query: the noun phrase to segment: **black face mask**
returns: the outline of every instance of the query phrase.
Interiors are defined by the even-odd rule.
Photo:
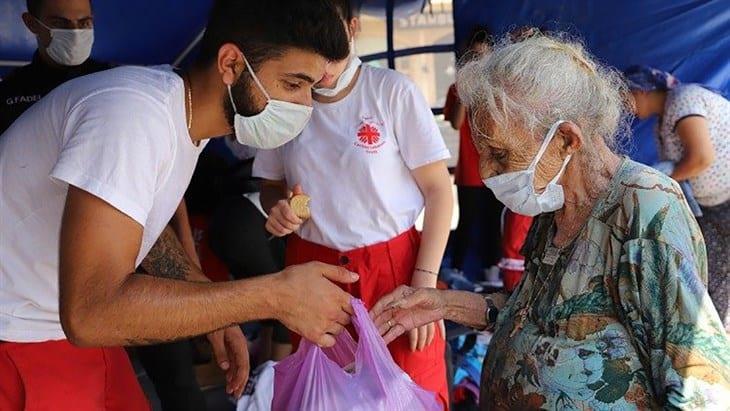
[[[243,72],[239,78],[231,87],[231,91],[238,113],[246,117],[252,116],[261,112],[261,109],[256,110],[253,93],[253,88],[256,87],[251,77],[248,72]],[[223,105],[228,123],[232,128],[235,114],[235,111],[227,94],[223,98]]]

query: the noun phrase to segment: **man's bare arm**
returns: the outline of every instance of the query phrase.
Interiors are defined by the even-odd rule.
[[[183,247],[171,226],[168,225],[163,231],[155,244],[142,262],[141,266],[147,274],[158,277],[181,280],[204,282],[210,281],[203,273],[190,259],[183,249]]]
[[[185,200],[183,197],[169,224],[181,245],[183,250],[193,264],[201,268],[200,260],[195,247],[195,243]]]
[[[177,223],[172,222],[167,226],[143,261],[141,265],[146,274],[165,278],[180,279],[187,281],[210,282],[201,270],[192,242],[192,238],[183,201],[176,213]],[[250,368],[249,357],[246,339],[238,325],[207,334],[216,362],[226,374],[226,388],[228,393],[240,397],[245,385]],[[147,338],[140,340],[128,340],[129,345],[139,345],[163,342]],[[187,249],[180,240],[187,237],[189,243]]]
[[[254,279],[221,283],[197,282],[146,275],[135,272],[135,262],[142,239],[142,227],[132,219],[102,200],[80,189],[69,187],[61,230],[59,283],[61,323],[71,343],[86,346],[115,346],[163,342],[204,334],[234,324],[263,318],[276,318],[295,331],[320,344],[331,345],[335,340],[327,333],[337,334],[349,321],[350,297],[328,280],[354,282],[357,277],[343,269],[322,264],[310,264],[291,268],[279,273]],[[154,272],[171,274],[186,269],[149,261]]]
[[[82,190],[70,186],[61,231],[60,278],[60,304],[62,325],[70,340],[80,345],[112,346],[159,343],[206,333],[248,319],[263,318],[270,309],[267,301],[254,295],[253,289],[264,295],[270,278],[263,278],[258,282],[221,284],[183,281],[193,273],[186,258],[169,257],[180,253],[169,229],[165,232],[144,264],[151,275],[136,274],[134,264],[141,243],[142,227],[130,218],[102,200]],[[247,302],[244,307],[242,296]]]

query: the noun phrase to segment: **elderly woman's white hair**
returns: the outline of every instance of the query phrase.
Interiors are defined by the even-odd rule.
[[[561,37],[538,34],[513,44],[508,37],[498,43],[493,52],[487,56],[464,63],[457,76],[457,85],[460,98],[476,117],[487,113],[499,128],[523,127],[537,138],[541,137],[554,122],[560,119],[572,121],[580,127],[587,140],[584,147],[593,152],[595,138],[602,138],[610,148],[614,148],[618,131],[627,131],[629,122],[628,90],[619,71],[598,64],[584,49],[581,43]],[[480,135],[482,130],[475,129],[476,136]]]

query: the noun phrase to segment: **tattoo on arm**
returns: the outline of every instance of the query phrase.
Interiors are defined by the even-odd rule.
[[[163,231],[159,238],[148,254],[142,262],[141,266],[147,274],[154,276],[159,277],[181,280],[186,280],[192,271],[192,266],[182,247],[182,246],[171,227],[167,226]]]
[[[125,346],[136,346],[153,345],[169,343],[178,341],[183,340],[187,340],[198,336],[196,335],[188,335],[190,336],[176,337],[177,338],[163,339],[139,338],[129,338],[125,340]],[[230,325],[219,328],[213,331],[209,334],[226,329],[233,326],[239,326],[236,324],[230,324]]]
[[[183,340],[188,340],[197,336],[190,335],[192,336],[187,336],[175,338],[165,339],[138,338],[129,338],[125,340],[125,346],[138,346],[155,345],[169,343],[178,341]]]
[[[177,339],[154,339],[136,338],[138,339],[133,338],[124,339],[126,340],[124,346],[130,347],[135,346],[139,346],[156,345],[174,342],[179,340]],[[193,337],[181,337],[180,340],[188,339]]]

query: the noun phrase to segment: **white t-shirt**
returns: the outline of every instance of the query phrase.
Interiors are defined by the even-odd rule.
[[[303,189],[311,198],[311,218],[302,225],[298,234],[306,240],[342,251],[349,250],[389,240],[413,226],[424,205],[424,198],[411,173],[416,168],[449,158],[449,154],[427,101],[414,83],[404,75],[391,70],[379,69],[363,64],[356,84],[348,96],[337,102],[329,104],[315,103],[312,118],[300,136],[283,146],[273,150],[259,150],[253,168],[253,175],[270,180],[286,180],[288,185],[301,184]]]
[[[275,369],[276,362],[271,361],[267,361],[252,371],[247,382],[241,397],[237,402],[236,411],[270,411],[272,407],[274,389]]]
[[[167,66],[150,68],[122,67],[75,79],[60,86],[24,113],[0,138],[0,272],[0,340],[23,342],[65,339],[59,320],[58,297],[59,234],[68,185],[72,184],[102,199],[144,226],[143,238],[136,262],[141,262],[173,215],[188,185],[203,144],[196,147],[192,142],[186,128],[183,80]]]
[[[684,118],[692,116],[700,116],[705,118],[709,129],[710,137],[715,153],[715,160],[708,169],[702,172],[699,176],[689,179],[694,196],[699,204],[706,207],[720,205],[730,200],[730,102],[722,96],[695,84],[689,84],[680,86],[668,92],[664,111],[659,128],[659,145],[661,157],[666,160],[677,162],[684,156],[684,146],[676,131],[677,123]]]

